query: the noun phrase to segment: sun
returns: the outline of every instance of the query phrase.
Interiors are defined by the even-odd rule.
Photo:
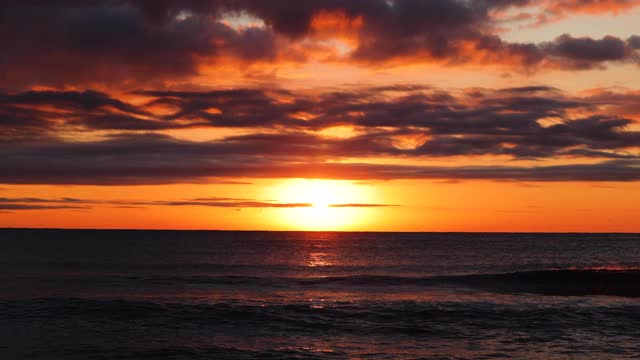
[[[340,195],[345,195],[344,189],[345,185],[336,184],[325,180],[303,180],[287,185],[287,191],[294,197],[303,203],[308,203],[317,208],[329,207],[330,205],[340,203]]]
[[[369,186],[357,185],[349,181],[335,180],[301,179],[291,179],[283,182],[272,189],[271,196],[280,203],[310,204],[308,207],[302,207],[279,209],[278,222],[286,228],[304,230],[347,230],[352,229],[367,222],[367,209],[351,207],[335,207],[331,205],[366,203],[374,202],[374,195]]]

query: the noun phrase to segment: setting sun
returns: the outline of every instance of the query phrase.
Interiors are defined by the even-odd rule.
[[[349,181],[304,179],[294,179],[285,181],[267,195],[283,203],[309,204],[309,207],[299,207],[282,209],[278,220],[286,227],[303,230],[337,230],[352,229],[358,225],[371,221],[367,204],[376,202],[376,197],[372,189],[366,185],[355,184]]]

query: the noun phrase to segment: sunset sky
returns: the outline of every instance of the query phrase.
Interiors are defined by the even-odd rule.
[[[436,231],[529,231],[640,232],[640,0],[433,0],[102,0],[7,0],[0,13],[0,227]]]

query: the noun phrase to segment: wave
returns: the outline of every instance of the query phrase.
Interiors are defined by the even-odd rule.
[[[132,276],[118,277],[122,281],[131,281],[161,285],[178,285],[183,284],[209,286],[277,287],[275,288],[336,286],[349,287],[412,286],[423,287],[464,287],[499,293],[525,293],[545,295],[570,296],[604,295],[626,297],[640,297],[640,268],[570,268],[502,273],[420,277],[404,276],[364,275],[309,277],[265,277],[232,275],[220,276]]]
[[[492,274],[480,274],[453,276],[414,277],[372,276],[332,277],[313,279],[304,281],[312,284],[323,283],[335,283],[355,285],[410,285],[425,286],[454,285],[475,288],[498,293],[527,293],[544,295],[569,296],[604,295],[610,296],[633,297],[640,297],[640,269],[634,268],[610,268],[581,268],[542,270]]]
[[[127,359],[217,359],[237,360],[258,359],[298,359],[321,360],[342,359],[346,358],[346,353],[340,351],[303,349],[289,348],[291,349],[270,349],[258,350],[211,346],[197,347],[177,346],[157,349],[139,351],[124,353],[120,352],[117,354],[120,358]]]
[[[146,359],[151,360],[182,359],[215,359],[236,360],[259,359],[284,359],[337,360],[347,358],[347,353],[340,351],[334,351],[330,349],[310,349],[302,346],[289,348],[250,349],[238,347],[203,345],[148,346],[132,345],[127,347],[119,346],[110,346],[91,344],[78,344],[71,347],[56,347],[27,351],[8,348],[3,354],[13,359],[25,358],[36,359],[127,359]]]
[[[431,346],[447,346],[450,352],[466,345],[494,348],[499,341],[505,350],[548,349],[557,355],[557,344],[572,344],[576,352],[567,356],[593,355],[599,349],[600,358],[611,357],[611,349],[615,347],[620,358],[638,353],[634,339],[640,338],[640,305],[624,302],[603,306],[569,300],[551,305],[541,305],[537,303],[509,304],[480,301],[448,302],[378,301],[332,302],[319,306],[306,303],[275,303],[253,304],[216,303],[212,304],[178,303],[164,303],[151,300],[106,300],[71,298],[44,298],[39,299],[0,301],[0,328],[6,341],[0,347],[3,358],[62,359],[293,359],[402,358],[398,355],[350,356],[351,352],[373,343],[383,344],[405,354],[414,354],[417,349],[444,351]],[[553,358],[553,353],[546,356],[536,353],[532,355],[526,351],[515,358],[544,357]],[[419,358],[447,358],[451,357],[425,356]],[[488,356],[481,358],[503,358],[508,356]],[[6,354],[14,346],[16,354]]]
[[[355,284],[388,285],[419,285],[423,286],[454,285],[463,286],[501,293],[527,293],[544,295],[569,296],[604,295],[610,296],[633,297],[640,297],[640,269],[634,268],[606,268],[581,268],[541,270],[491,274],[480,274],[453,276],[441,276],[414,278],[406,277],[356,277],[327,279],[318,281],[334,281]]]
[[[93,349],[95,353],[113,355],[112,358],[127,359],[215,359],[236,360],[259,359],[298,359],[321,360],[344,359],[347,354],[339,351],[303,349],[267,349],[261,350],[245,349],[230,347],[206,346],[197,347],[193,346],[174,346],[172,347],[162,347],[153,349],[134,351],[125,351],[120,349],[113,354],[109,354],[109,349]]]
[[[451,282],[501,293],[528,293],[544,295],[565,296],[576,296],[599,295],[627,297],[640,297],[640,269],[632,268],[580,268],[543,270],[484,275],[472,275],[450,278]]]
[[[85,324],[90,326],[116,328],[132,326],[143,329],[160,329],[169,330],[173,327],[187,330],[192,329],[205,333],[242,335],[237,332],[274,334],[279,333],[318,334],[330,332],[363,335],[375,334],[384,335],[397,334],[444,338],[468,338],[491,337],[490,333],[483,334],[481,330],[494,329],[514,330],[520,324],[550,332],[548,324],[554,324],[554,330],[582,328],[586,330],[598,332],[605,318],[608,325],[626,333],[640,335],[640,306],[627,304],[612,306],[576,306],[572,303],[552,306],[524,305],[509,305],[487,302],[433,302],[387,301],[334,302],[320,307],[306,303],[275,303],[255,305],[223,303],[212,304],[160,303],[150,301],[47,298],[48,299],[0,301],[0,322],[29,323],[38,325],[47,324],[54,328],[61,324]]]
[[[274,289],[279,290],[298,289],[353,290],[373,293],[385,287],[390,291],[421,291],[429,289],[470,289],[503,294],[515,294],[519,293],[558,296],[613,296],[633,298],[640,298],[640,269],[619,267],[594,267],[590,268],[570,268],[482,274],[415,276],[356,274],[352,275],[299,277],[272,276],[222,275],[134,275],[112,274],[75,274],[61,277],[54,275],[46,281],[55,282],[63,282],[68,285],[75,284],[84,288],[105,289],[131,289],[157,287],[170,289],[195,288]],[[25,278],[17,277],[23,284],[32,280],[27,274]]]

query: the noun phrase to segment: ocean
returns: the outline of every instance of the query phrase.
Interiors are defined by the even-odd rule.
[[[619,359],[640,357],[640,234],[558,234],[297,232],[167,231],[24,230],[0,230],[0,359],[507,359]]]

